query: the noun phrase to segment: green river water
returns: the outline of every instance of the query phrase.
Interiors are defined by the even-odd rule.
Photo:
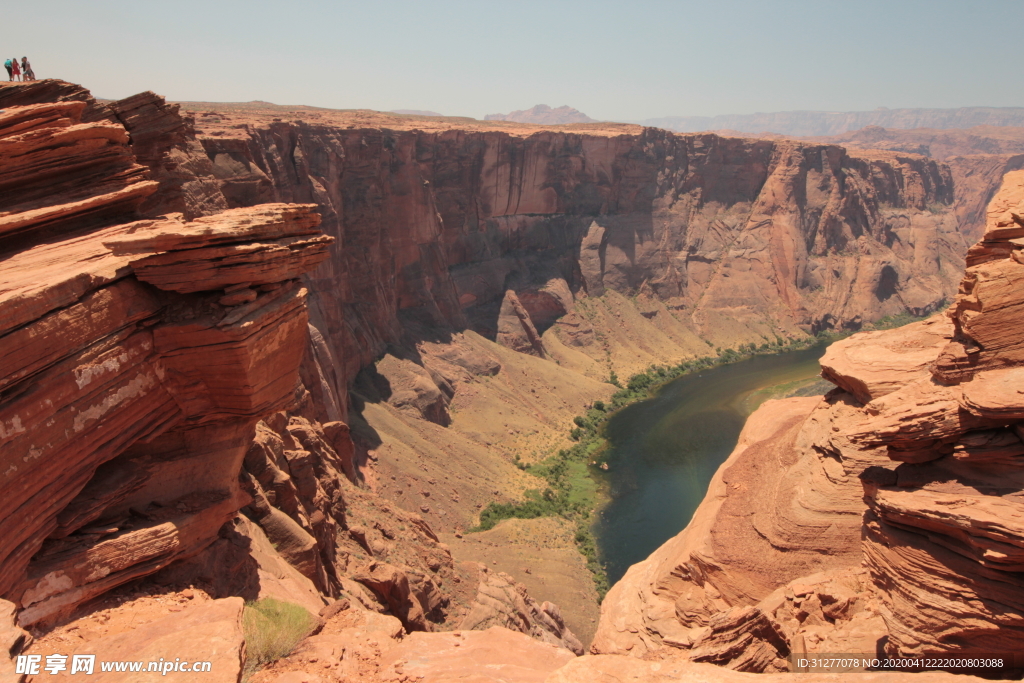
[[[608,501],[600,510],[593,530],[611,583],[619,580],[630,565],[640,561],[687,525],[703,497],[713,475],[735,446],[745,420],[764,400],[780,396],[821,394],[831,386],[816,379],[819,372],[818,361],[827,346],[823,344],[801,351],[753,358],[678,378],[664,385],[653,398],[630,405],[612,416],[606,425],[606,437],[609,444],[608,471],[601,474]]]

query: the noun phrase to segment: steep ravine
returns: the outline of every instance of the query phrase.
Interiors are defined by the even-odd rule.
[[[848,153],[834,146],[697,136],[595,124],[565,132],[501,124],[416,130],[396,116],[302,112],[311,123],[273,111],[202,111],[194,121],[151,93],[104,105],[70,83],[40,81],[0,87],[0,177],[5,359],[0,398],[6,501],[0,559],[4,641],[12,655],[28,641],[14,622],[37,629],[36,654],[63,642],[126,659],[124,632],[135,632],[138,651],[157,652],[168,633],[190,645],[219,648],[212,656],[229,676],[244,656],[240,598],[283,598],[326,620],[325,630],[265,678],[311,668],[324,677],[394,678],[422,642],[428,653],[507,642],[504,655],[560,665],[597,624],[586,572],[564,529],[525,525],[527,561],[537,556],[539,532],[555,544],[545,571],[468,562],[457,542],[484,504],[517,498],[537,481],[515,466],[567,445],[572,417],[614,390],[606,378],[744,343],[760,345],[903,312],[926,313],[954,295],[964,248],[953,214],[955,193],[947,167],[915,155]]]
[[[951,297],[964,247],[953,219],[953,187],[945,167],[913,154],[847,155],[841,148],[641,131],[447,130],[421,131],[350,122],[327,112],[293,114],[210,108],[195,112],[199,136],[231,205],[275,198],[318,202],[326,231],[338,238],[337,258],[312,276],[312,318],[330,354],[325,373],[341,391],[333,401],[326,382],[322,405],[338,405],[343,419],[366,424],[384,492],[406,508],[423,515],[457,550],[486,561],[491,555],[452,536],[471,525],[480,504],[520,498],[523,489],[541,486],[509,468],[514,457],[530,463],[563,446],[570,419],[609,388],[578,392],[580,374],[602,382],[613,371],[624,378],[654,363],[675,362],[743,343],[765,344],[823,329],[854,329],[865,321],[902,312],[927,313]],[[451,343],[447,330],[467,328],[506,347],[556,361],[562,371],[507,354],[498,377],[514,377],[525,362],[533,367],[497,394],[466,375],[438,369],[435,342]],[[523,564],[546,562],[545,530],[524,533],[542,548],[518,562],[492,561],[566,607],[574,630],[588,636],[594,616],[577,581],[567,592],[551,591],[575,571],[564,563],[542,579],[523,571]],[[446,472],[453,445],[465,443],[453,463],[476,463],[466,474]],[[354,386],[357,415],[345,414],[346,386]],[[369,378],[363,367],[384,355]]]

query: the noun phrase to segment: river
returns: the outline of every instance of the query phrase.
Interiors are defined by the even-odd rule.
[[[684,376],[663,385],[654,397],[628,406],[612,416],[606,425],[606,437],[609,443],[608,471],[601,476],[608,501],[599,511],[594,528],[601,556],[612,584],[622,577],[629,566],[643,559],[686,526],[704,496],[713,474],[734,448],[747,416],[766,399],[780,396],[821,394],[828,388],[822,380],[814,381],[819,372],[818,361],[827,346],[822,344],[806,350],[762,356]]]

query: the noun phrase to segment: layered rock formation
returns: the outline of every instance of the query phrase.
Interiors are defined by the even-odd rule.
[[[6,108],[0,116],[0,151],[7,162],[4,212],[1,352],[9,362],[0,381],[0,453],[6,478],[0,549],[1,591],[20,623],[42,629],[73,618],[67,633],[96,616],[96,600],[137,601],[140,576],[163,593],[194,584],[239,619],[240,597],[283,599],[318,614],[326,603],[395,615],[401,633],[465,621],[474,629],[500,622],[563,648],[583,651],[554,604],[536,602],[517,583],[459,567],[422,517],[393,506],[367,488],[367,452],[354,444],[344,413],[335,361],[320,332],[308,322],[301,276],[327,259],[333,238],[321,234],[314,205],[272,203],[226,210],[221,181],[205,173],[212,165],[175,109],[149,93],[98,108],[106,120],[82,124],[80,116],[94,105],[86,93],[51,82],[28,93],[45,101]],[[423,346],[427,368],[411,362],[416,417],[442,422],[417,393],[440,382],[452,399],[454,385],[499,373],[501,362],[457,343]],[[110,630],[86,640],[113,657],[119,640]],[[216,625],[201,613],[182,638],[201,637]],[[24,651],[26,640],[11,626],[7,654]],[[2,90],[0,100],[32,99],[20,91]],[[241,662],[241,641],[226,656]],[[229,678],[231,664],[212,654]],[[154,643],[165,629],[178,626],[153,626]],[[388,390],[402,387],[397,374]]]
[[[959,295],[947,314],[895,330],[860,334],[832,345],[822,360],[823,376],[839,386],[822,400],[794,399],[766,404],[749,419],[736,450],[715,476],[707,497],[687,529],[629,572],[608,594],[594,652],[679,657],[706,662],[707,642],[724,633],[716,662],[741,670],[772,671],[788,652],[883,652],[893,655],[1013,655],[1023,643],[1022,624],[1018,460],[1024,456],[1019,314],[1024,295],[1016,283],[1024,263],[1018,243],[1024,234],[1024,171],[1010,172],[989,208],[985,239],[971,250]]]
[[[0,352],[5,360],[0,387],[0,456],[4,480],[0,520],[5,531],[0,548],[0,594],[17,604],[23,625],[57,619],[94,596],[202,550],[246,501],[236,477],[258,418],[291,404],[306,340],[305,290],[295,279],[328,256],[322,246],[332,240],[315,230],[320,218],[310,205],[272,205],[232,210],[191,224],[176,216],[129,222],[158,187],[128,149],[128,133],[118,123],[80,122],[87,102],[72,101],[9,107],[0,115],[0,153],[4,160],[2,219],[3,281],[0,291]]]
[[[512,291],[540,335],[581,298],[607,292],[645,296],[657,304],[643,312],[683,357],[699,353],[685,338],[705,337],[720,346],[771,341],[829,328],[856,329],[862,322],[905,311],[925,314],[953,296],[964,248],[951,212],[955,192],[947,169],[919,156],[889,153],[849,155],[838,147],[670,134],[652,129],[615,137],[596,127],[593,133],[458,131],[438,126],[432,131],[345,129],[344,120],[275,121],[242,111],[200,112],[196,128],[232,206],[273,200],[317,201],[324,216],[324,230],[344,246],[315,279],[314,321],[342,367],[343,384],[399,337],[409,318],[444,327],[465,327],[540,352],[507,292]],[[567,330],[566,345],[605,366],[608,349],[601,339]]]
[[[948,314],[956,329],[952,341],[936,356],[931,375],[890,396],[886,403],[870,402],[858,431],[885,439],[891,458],[905,462],[894,470],[872,470],[864,474],[865,499],[869,507],[865,517],[865,562],[884,601],[890,653],[978,653],[1019,651],[1024,638],[1024,587],[1018,550],[1022,547],[1019,460],[1024,454],[1021,438],[1024,400],[1020,390],[1021,338],[1015,316],[1024,302],[1020,288],[1013,285],[1023,267],[1016,242],[1024,235],[1024,172],[1007,173],[1002,189],[990,205],[984,240],[972,249],[959,296]]]
[[[0,403],[0,456],[7,494],[0,505],[0,595],[16,604],[23,625],[59,622],[94,597],[135,596],[140,576],[166,591],[193,585],[214,601],[280,596],[330,620],[343,611],[370,644],[414,631],[503,625],[565,649],[581,649],[557,606],[530,598],[514,580],[457,563],[434,529],[457,533],[490,501],[514,499],[538,481],[515,466],[513,456],[562,448],[572,416],[613,390],[603,379],[630,353],[653,359],[702,355],[710,345],[772,341],[891,314],[932,310],[951,294],[962,246],[951,209],[954,194],[946,167],[910,154],[847,154],[839,147],[600,128],[574,134],[515,129],[414,131],[355,127],[309,112],[315,123],[205,112],[194,122],[150,93],[100,106],[83,90],[52,81],[0,88],[1,244],[3,255]],[[834,394],[826,404],[786,404],[751,426],[703,515],[710,537],[693,533],[669,556],[645,565],[657,588],[609,599],[629,616],[601,641],[609,651],[669,650],[680,657],[752,670],[782,670],[787,653],[827,641],[827,630],[860,639],[882,622],[854,567],[860,529],[857,474],[895,450],[918,453],[925,437],[879,444],[829,428],[860,410],[854,394]],[[901,384],[839,371],[837,377],[859,377],[861,395],[900,390]],[[960,449],[1007,449],[1003,432]],[[976,259],[1010,252],[996,237]],[[786,591],[809,567],[823,574]],[[771,495],[754,495],[753,480],[771,488]],[[952,355],[950,374],[969,367]]]

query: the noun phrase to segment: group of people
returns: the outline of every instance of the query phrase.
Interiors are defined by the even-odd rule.
[[[19,65],[18,58],[6,59],[5,66],[9,76],[9,81],[32,81],[36,80],[35,76],[27,57],[22,57]]]

